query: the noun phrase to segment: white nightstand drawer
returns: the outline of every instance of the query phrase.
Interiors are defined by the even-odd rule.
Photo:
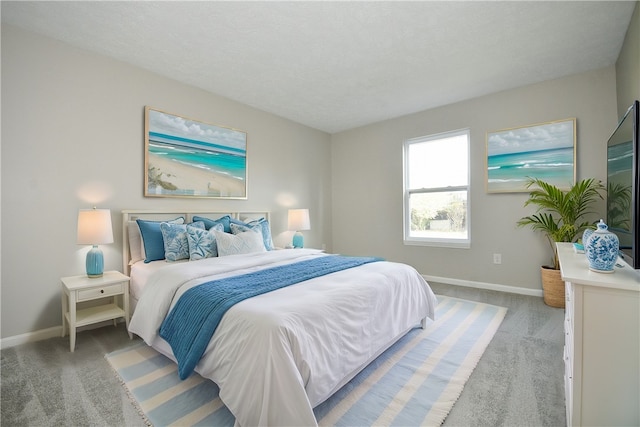
[[[124,293],[124,283],[118,283],[120,284],[107,285],[99,288],[85,289],[77,291],[77,302],[95,299],[108,296],[122,294]]]

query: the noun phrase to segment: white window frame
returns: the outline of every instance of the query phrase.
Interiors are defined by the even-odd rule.
[[[437,134],[413,138],[404,141],[403,148],[403,167],[404,171],[403,188],[403,240],[405,245],[428,246],[462,248],[470,248],[471,244],[471,224],[470,191],[471,187],[470,178],[470,129],[460,129],[460,130],[445,132]],[[450,186],[438,188],[428,188],[412,189],[408,188],[409,178],[409,147],[415,143],[421,143],[459,136],[466,135],[467,139],[467,185],[455,186]],[[466,239],[453,238],[419,237],[415,236],[411,236],[410,198],[411,194],[446,192],[450,191],[466,191],[467,195],[466,212],[466,221],[467,235]]]

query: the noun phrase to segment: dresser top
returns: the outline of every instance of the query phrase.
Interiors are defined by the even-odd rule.
[[[613,273],[603,273],[595,272],[590,270],[588,261],[584,253],[576,253],[572,243],[556,243],[559,257],[562,279],[569,282],[615,289],[619,289],[640,292],[640,271],[636,271],[625,262],[619,258]]]

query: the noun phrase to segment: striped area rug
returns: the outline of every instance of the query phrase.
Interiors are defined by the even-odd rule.
[[[380,356],[334,395],[313,410],[320,426],[346,425],[371,426],[376,425],[421,426],[434,426],[442,423],[461,393],[464,385],[505,316],[506,308],[443,296],[439,296],[435,322],[430,323],[426,329],[414,329]],[[174,363],[146,345],[136,345],[105,356],[119,376],[135,404],[149,425],[158,426],[233,426],[234,418],[218,397],[218,386],[194,373],[185,381],[180,380]]]

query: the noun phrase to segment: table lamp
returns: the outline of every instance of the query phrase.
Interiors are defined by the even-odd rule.
[[[86,257],[86,272],[88,277],[93,278],[102,277],[104,268],[104,261],[102,252],[97,245],[113,243],[113,235],[110,211],[109,209],[94,209],[80,209],[78,214],[77,235],[77,244],[86,245],[93,245]]]
[[[305,230],[309,230],[310,228],[309,209],[290,209],[288,212],[288,229],[296,232],[293,237],[293,248],[303,248],[304,244],[304,237],[300,231]]]

